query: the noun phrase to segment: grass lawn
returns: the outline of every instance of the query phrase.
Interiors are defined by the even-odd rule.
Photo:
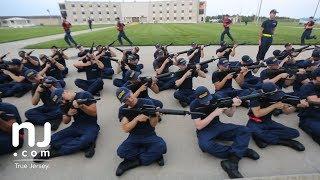
[[[64,32],[61,26],[35,26],[35,27],[15,28],[0,28],[0,43],[8,42],[26,39],[37,37],[45,36],[49,35],[58,34],[64,33]],[[72,27],[72,31],[78,31],[88,29],[88,25],[76,25]],[[109,25],[94,25],[93,28],[105,27]]]
[[[211,42],[218,44],[222,30],[222,24],[140,24],[136,25],[128,26],[126,30],[127,35],[135,45],[155,45],[156,43],[167,44],[172,42],[176,45],[187,45],[193,42],[195,42],[203,44]],[[279,22],[274,39],[274,44],[282,44],[289,42],[296,44],[300,44],[300,37],[303,31],[302,26],[297,24],[285,23]],[[258,40],[258,33],[261,25],[249,24],[246,26],[243,24],[234,24],[231,29],[231,33],[237,42],[244,42],[248,44],[257,44]],[[96,44],[108,44],[117,38],[117,31],[113,28],[90,33],[90,35],[86,34],[75,36],[77,42],[86,46],[90,46],[94,40]],[[48,48],[54,45],[61,47],[66,47],[66,44],[63,39],[56,40],[28,46],[27,48]],[[313,33],[314,33],[320,37],[319,30],[315,29]],[[306,41],[306,43],[317,43],[315,39],[310,41]],[[227,36],[225,40],[229,40]]]

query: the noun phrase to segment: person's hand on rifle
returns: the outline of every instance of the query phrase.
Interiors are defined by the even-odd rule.
[[[74,100],[72,103],[73,107],[77,109],[78,107],[79,109],[81,105],[78,104],[77,100]]]
[[[142,84],[138,90],[141,92],[146,91],[148,87],[147,88],[147,83],[144,83],[143,86]]]
[[[46,62],[45,69],[49,69],[51,67],[51,63],[50,62]]]
[[[2,70],[3,74],[8,75],[13,74],[11,72],[5,69]]]
[[[236,97],[232,99],[233,103],[232,105],[233,107],[237,107],[241,105],[242,102],[241,99],[240,99],[237,97]]]
[[[146,122],[149,118],[149,117],[143,114],[141,114],[137,116],[136,119],[140,122]]]
[[[236,42],[233,46],[233,50],[234,49],[239,46],[238,45]]]
[[[283,79],[285,79],[289,77],[289,74],[287,73],[282,73],[278,75]]]
[[[37,87],[35,92],[39,93],[44,92],[44,88],[41,87],[41,84],[39,84],[38,87]]]
[[[192,74],[192,69],[191,69],[187,71],[184,75],[186,78],[190,77]]]
[[[301,101],[300,99],[300,104],[296,105],[298,106],[296,107],[305,108],[309,107],[309,104],[306,99],[302,99]]]
[[[152,80],[151,87],[156,86],[158,81],[158,79],[154,78],[152,78]]]
[[[232,79],[233,77],[233,73],[229,73],[226,77],[225,75],[225,79],[228,80]]]
[[[249,72],[248,68],[246,67],[241,67],[240,73],[244,76]]]
[[[281,102],[278,102],[272,105],[274,109],[280,109],[281,110],[285,108],[285,104]]]
[[[226,108],[217,108],[211,113],[216,117],[222,115],[222,113],[226,110],[228,109]]]
[[[204,50],[204,47],[206,46],[202,45],[200,46],[200,50]]]
[[[77,109],[72,108],[71,107],[67,113],[68,116],[75,116],[73,115],[77,114]]]

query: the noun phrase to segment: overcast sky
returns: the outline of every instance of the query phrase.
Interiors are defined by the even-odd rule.
[[[1,7],[0,16],[11,16],[18,15],[16,16],[39,15],[48,15],[47,9],[49,9],[52,15],[59,15],[58,1],[61,2],[61,0],[1,0]],[[318,0],[263,0],[261,12],[260,14],[263,16],[267,16],[270,10],[274,8],[280,12],[278,16],[284,16],[297,18],[313,16]],[[256,14],[260,0],[207,0],[207,15],[230,14],[234,14],[249,15]],[[320,14],[319,10],[316,16],[318,18]],[[93,1],[107,1],[105,0],[90,0]],[[111,0],[114,1],[124,1],[122,0]],[[128,1],[134,1],[132,0],[125,0]],[[89,1],[87,0],[81,0],[84,1]],[[140,1],[142,0],[135,0]]]

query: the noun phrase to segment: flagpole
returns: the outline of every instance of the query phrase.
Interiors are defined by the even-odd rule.
[[[317,11],[319,6],[320,0],[319,0],[316,7],[313,17],[315,18]]]
[[[52,19],[51,14],[49,9],[47,9],[47,11],[49,14],[49,22],[50,20],[49,25],[53,25],[50,23],[52,23]]]

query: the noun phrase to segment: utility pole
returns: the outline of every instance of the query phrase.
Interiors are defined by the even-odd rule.
[[[318,2],[313,16],[315,18],[317,11],[319,6],[320,0],[318,0]]]
[[[260,14],[261,9],[263,0],[260,0],[260,2],[258,10],[257,18],[256,19],[256,23],[258,23],[259,22]],[[319,0],[319,1],[320,1],[320,0]]]

